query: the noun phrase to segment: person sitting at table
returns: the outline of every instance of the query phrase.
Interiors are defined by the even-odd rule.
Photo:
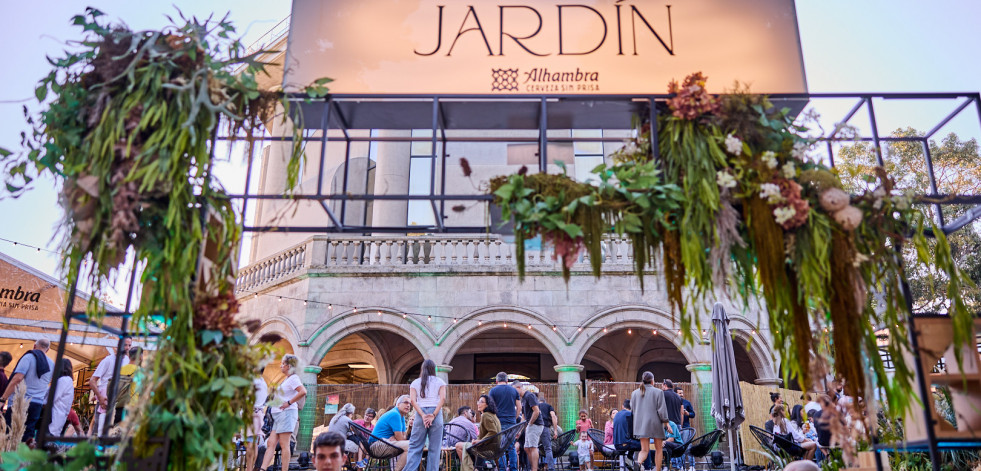
[[[806,438],[792,421],[786,419],[783,405],[775,405],[771,417],[773,424],[773,434],[787,437],[794,443],[805,449],[804,460],[813,460],[818,445],[817,443]]]
[[[383,439],[404,451],[398,456],[393,471],[401,471],[405,467],[409,446],[409,442],[406,435],[406,422],[405,415],[409,413],[412,407],[408,394],[397,397],[394,407],[380,417],[369,440],[369,446],[375,454],[382,454],[387,451],[385,445],[378,441],[375,437]]]
[[[480,421],[479,434],[476,439],[470,442],[459,442],[455,444],[456,451],[461,463],[460,471],[474,471],[474,464],[469,454],[465,451],[478,442],[487,438],[496,436],[501,430],[501,425],[499,420],[496,415],[497,408],[493,399],[489,395],[485,394],[479,397],[477,403],[477,410],[480,415]],[[493,443],[488,445],[495,449],[499,444]],[[499,440],[498,436],[495,440]]]
[[[678,425],[672,421],[668,421],[664,426],[666,438],[663,443],[663,452],[665,456],[669,456],[676,449],[682,447],[682,437]],[[681,458],[675,458],[676,461]]]
[[[633,421],[630,400],[628,399],[623,401],[623,409],[618,412],[614,418],[613,425],[613,430],[614,446],[617,451],[625,451],[636,452],[641,450],[640,441],[633,437]],[[645,470],[653,468],[653,454],[649,454],[644,463]],[[628,457],[632,460],[636,453],[629,453]]]
[[[367,408],[364,413],[363,417],[352,422],[363,427],[370,432],[374,429],[374,420],[377,416],[375,409],[371,408]]]
[[[449,447],[455,447],[456,443],[463,441],[468,442],[474,440],[478,435],[477,425],[473,422],[475,417],[472,407],[464,405],[457,410],[457,416],[447,423],[462,427],[462,430],[456,427],[450,427],[444,437],[444,446]]]

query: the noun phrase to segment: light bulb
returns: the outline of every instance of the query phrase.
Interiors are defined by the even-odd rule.
[[[530,324],[528,324],[528,329],[532,329],[532,325]]]
[[[609,332],[608,331],[608,330],[605,326],[603,329],[604,334],[605,333]]]
[[[582,327],[579,327],[577,330],[577,332],[582,332],[583,328],[582,330]]]
[[[304,306],[307,306],[308,302],[307,300],[304,300],[303,303]]]
[[[505,322],[503,326],[505,327],[503,328],[507,328],[508,326],[506,322]]]
[[[652,331],[653,335],[657,335],[657,330],[655,329]]]
[[[378,316],[380,317],[382,314],[383,313],[379,310],[377,313]]]
[[[278,296],[278,301],[280,301],[280,303],[283,299],[281,295],[279,298]]]
[[[458,319],[457,318],[453,318],[452,322],[454,323],[454,324],[458,322]]]
[[[553,325],[552,328],[553,331],[557,331],[557,326]]]
[[[632,334],[632,329],[628,328],[628,335]]]
[[[332,304],[328,304],[328,309],[332,311],[333,309],[333,308]]]
[[[432,317],[430,314],[428,317],[427,315],[427,320],[431,322],[432,321]]]
[[[403,319],[406,319],[407,318],[407,314],[405,313],[402,314]]]
[[[478,326],[482,326],[482,320],[479,320],[478,322]]]

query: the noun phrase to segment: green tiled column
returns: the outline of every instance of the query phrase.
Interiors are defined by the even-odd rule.
[[[715,419],[711,417],[712,394],[712,379],[711,364],[707,363],[695,363],[685,366],[692,374],[692,382],[698,385],[698,392],[697,396],[690,399],[697,415],[702,417],[702,423],[705,430],[696,430],[699,435],[708,433],[717,429]]]
[[[318,421],[323,419],[322,409],[318,408],[317,387],[317,376],[320,372],[322,368],[315,366],[306,366],[300,376],[300,377],[307,391],[306,402],[303,409],[299,411],[299,430],[297,434],[297,439],[296,450],[297,454],[302,451],[310,451],[310,445],[312,441],[312,431]]]
[[[581,398],[581,393],[580,389],[581,381],[580,374],[584,369],[583,365],[567,364],[565,365],[556,365],[554,368],[558,375],[558,397],[555,405],[553,405],[556,410],[562,430],[566,431],[574,429],[580,408]]]

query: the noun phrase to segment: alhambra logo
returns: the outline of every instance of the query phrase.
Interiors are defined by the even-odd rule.
[[[600,92],[599,77],[599,72],[579,69],[560,70],[544,68],[534,68],[527,72],[520,72],[517,68],[499,69],[492,69],[492,91],[521,91],[531,93],[570,92]]]
[[[492,69],[492,91],[519,91],[518,79],[519,69]]]
[[[40,300],[41,292],[36,292],[24,291],[20,285],[15,289],[0,287],[0,307],[15,308],[19,308],[29,310],[38,310],[37,304]]]

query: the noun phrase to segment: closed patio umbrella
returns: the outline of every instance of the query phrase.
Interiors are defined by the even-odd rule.
[[[733,345],[728,325],[729,320],[724,308],[720,303],[715,303],[712,315],[713,335],[712,376],[712,395],[711,414],[715,418],[718,429],[726,430],[729,443],[731,469],[735,471],[735,453],[732,436],[745,419],[743,404],[738,375],[735,362]]]

